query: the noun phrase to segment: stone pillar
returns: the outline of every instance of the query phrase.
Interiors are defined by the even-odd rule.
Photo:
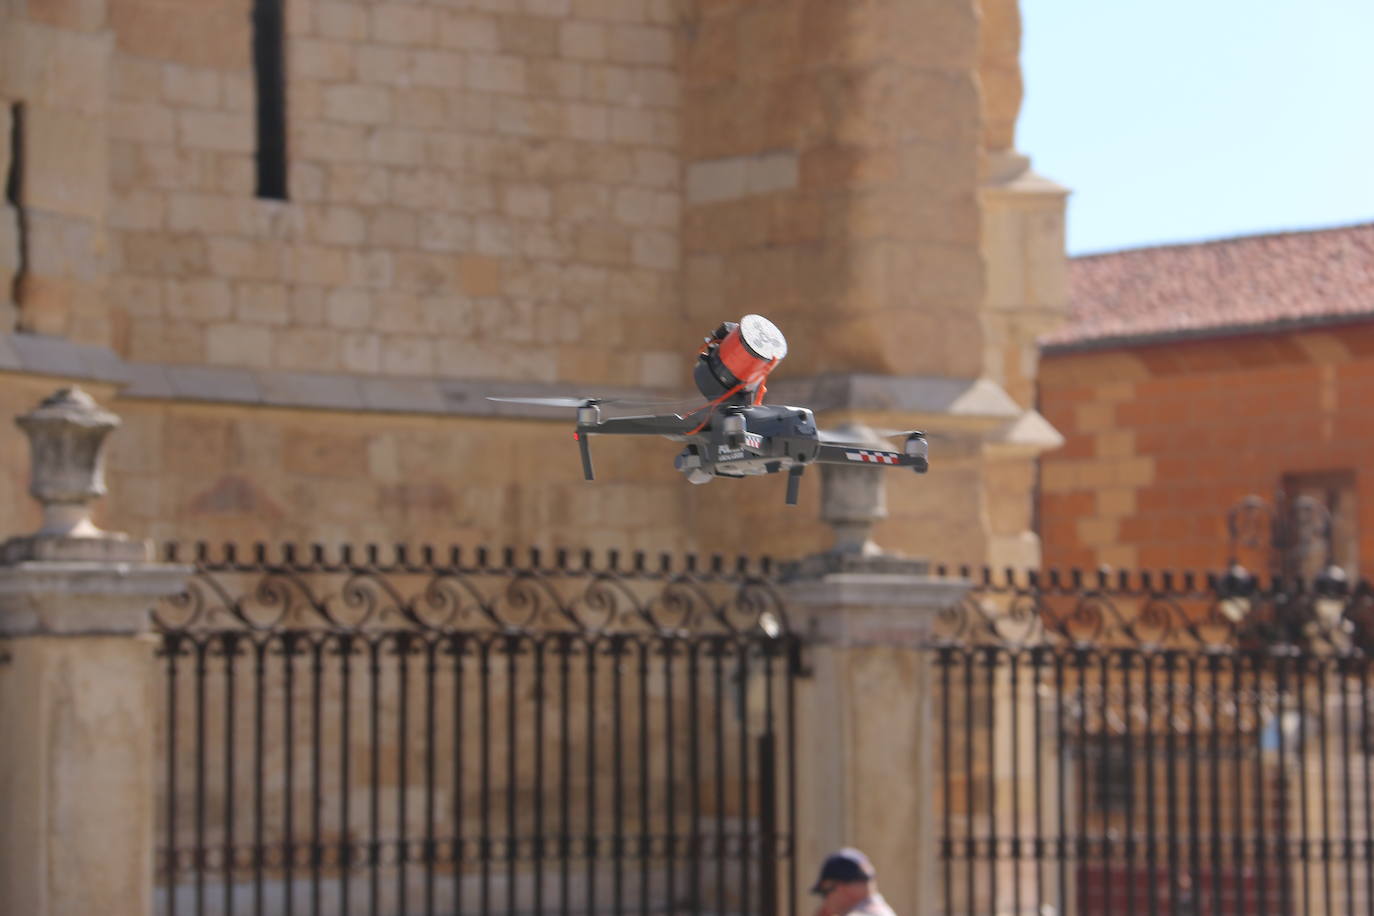
[[[867,853],[877,869],[879,888],[900,916],[930,916],[937,902],[933,783],[935,739],[930,710],[931,653],[924,648],[937,613],[959,602],[968,584],[931,576],[925,561],[852,550],[852,533],[837,525],[837,549],[805,559],[789,571],[785,597],[798,628],[810,638],[806,658],[810,675],[798,683],[797,768],[799,811],[797,854],[799,875],[808,884],[825,853],[852,844]],[[881,500],[881,489],[828,477],[824,489],[850,484],[848,494],[825,493],[822,498],[849,505],[848,517],[862,516],[864,493]]]
[[[151,562],[151,544],[94,528],[89,519],[89,503],[104,490],[100,475],[102,439],[119,422],[78,389],[61,390],[17,422],[32,439],[35,462],[31,491],[45,508],[41,531],[0,544],[0,834],[0,916],[89,916],[148,916],[152,911],[155,826],[156,637],[150,633],[149,609],[158,598],[181,590],[190,568]]]

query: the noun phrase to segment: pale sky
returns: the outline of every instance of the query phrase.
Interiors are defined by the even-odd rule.
[[[1068,213],[1068,252],[1078,254],[1146,245],[1374,221],[1374,0],[1022,0],[1024,100],[1016,143],[1037,172],[1072,189]]]

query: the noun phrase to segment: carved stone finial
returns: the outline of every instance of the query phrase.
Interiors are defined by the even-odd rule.
[[[106,493],[103,472],[103,447],[106,436],[121,423],[117,416],[100,408],[88,394],[78,388],[64,388],[51,395],[32,411],[15,419],[16,424],[29,436],[32,456],[30,494],[44,506],[43,523],[37,534],[41,536],[72,537],[91,537],[103,534],[90,520],[90,503]]]
[[[855,463],[855,466],[822,464],[821,518],[835,531],[835,542],[829,550],[808,556],[783,567],[782,576],[789,581],[820,579],[835,575],[925,576],[931,564],[924,560],[886,552],[871,539],[873,524],[887,516],[885,496],[886,476],[894,471]],[[832,430],[837,440],[875,449],[888,450],[892,444],[864,424],[847,423]]]
[[[857,464],[851,465],[821,465],[821,518],[835,531],[835,541],[830,553],[861,556],[882,555],[883,551],[871,538],[873,524],[887,516],[884,469]],[[862,424],[846,423],[833,430],[843,441],[882,450],[890,448],[890,444],[870,428]]]
[[[29,412],[16,418],[15,422],[30,438],[32,460],[30,494],[44,507],[41,528],[30,536],[10,539],[0,550],[0,561],[12,563],[29,560],[68,559],[144,561],[149,547],[143,542],[130,541],[123,533],[101,531],[91,520],[91,503],[105,493],[103,465],[105,437],[121,423],[118,416],[101,408],[88,393],[74,387],[58,390]]]

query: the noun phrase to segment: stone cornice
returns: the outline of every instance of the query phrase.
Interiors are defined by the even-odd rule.
[[[130,380],[128,366],[111,348],[76,343],[60,338],[34,334],[0,333],[0,372],[13,372],[110,383],[118,385],[126,384]]]
[[[73,343],[57,338],[26,334],[0,334],[0,371],[103,382],[119,386],[119,400],[139,399],[218,403],[319,410],[559,420],[569,418],[567,409],[488,401],[487,396],[564,396],[586,394],[627,400],[698,399],[692,394],[654,389],[599,386],[583,391],[574,383],[419,377],[412,378],[207,366],[126,362],[109,348]],[[770,402],[805,405],[816,411],[870,411],[959,418],[990,429],[1009,429],[1028,414],[994,381],[933,376],[891,376],[850,373],[780,380],[770,386]]]

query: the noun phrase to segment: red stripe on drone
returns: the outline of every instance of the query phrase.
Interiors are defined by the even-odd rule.
[[[891,464],[896,464],[899,456],[895,453],[876,452],[866,451],[847,451],[846,456],[849,460],[872,463]]]

